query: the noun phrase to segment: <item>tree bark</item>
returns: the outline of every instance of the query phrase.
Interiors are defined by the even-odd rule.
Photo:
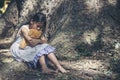
[[[24,0],[26,1],[22,0],[13,0],[9,6],[6,12],[0,19],[1,26],[0,27],[0,46],[11,44],[14,40],[15,39],[15,35],[17,31],[21,26],[22,25],[26,23],[30,20],[31,16],[38,12],[44,12],[42,13],[46,14],[48,24],[47,22],[47,32],[48,30],[48,26],[49,28],[50,28],[52,22],[51,21],[51,18],[54,14],[54,16],[57,15],[56,9],[57,11],[61,5],[64,5],[62,4],[66,1],[64,0],[59,1],[55,0]],[[58,28],[53,28],[56,29],[56,30],[51,30],[49,35],[51,35],[59,28],[61,27],[61,24],[63,24],[65,19],[66,18],[62,19],[63,16],[64,18],[64,15],[61,16],[57,18],[60,22],[61,19],[61,21],[58,27]]]
[[[16,24],[17,26],[18,20],[18,14],[17,3],[16,2],[12,2],[9,6],[7,10],[0,18],[0,48],[10,47],[8,45],[12,44],[10,43],[14,41],[16,32],[15,29]]]
[[[88,52],[93,48],[97,50],[103,49],[105,47],[109,47],[103,45],[113,45],[115,41],[119,42],[120,39],[119,34],[119,28],[120,30],[119,23],[119,19],[120,15],[119,14],[120,10],[119,9],[120,1],[118,0],[108,0],[104,1],[100,0],[54,0],[13,0],[13,1],[9,7],[4,15],[0,19],[0,47],[2,46],[9,47],[7,43],[11,44],[14,41],[16,32],[21,26],[22,25],[26,23],[30,20],[31,16],[38,12],[41,12],[45,14],[47,19],[46,33],[49,35],[50,44],[55,45],[55,46],[59,51],[59,53],[64,53],[65,55],[69,53],[73,53],[76,54],[80,52],[79,49],[81,46],[85,47],[85,46],[89,47]],[[83,43],[87,44],[83,46],[82,42]]]

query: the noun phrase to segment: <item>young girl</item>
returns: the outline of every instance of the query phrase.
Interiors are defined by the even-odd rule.
[[[48,44],[47,45],[47,41],[45,37],[43,37],[40,39],[34,39],[29,36],[28,33],[30,29],[39,29],[44,30],[46,22],[46,18],[44,14],[40,13],[38,13],[34,15],[29,24],[25,25],[22,26],[19,30],[17,35],[17,39],[12,45],[10,49],[10,50],[12,54],[15,58],[18,61],[22,61],[26,62],[30,64],[32,64],[32,66],[36,67],[38,61],[40,63],[42,70],[43,73],[48,73],[55,72],[55,71],[48,68],[46,64],[45,57],[46,56],[48,57],[51,62],[55,65],[57,69],[55,69],[63,73],[64,73],[68,72],[61,66],[56,57],[54,54],[55,50],[56,49]],[[28,42],[30,46],[27,46],[23,49],[20,48],[19,45],[20,47],[20,42],[24,37]]]

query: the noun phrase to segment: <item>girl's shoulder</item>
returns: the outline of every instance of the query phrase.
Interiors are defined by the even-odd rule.
[[[20,27],[22,28],[20,29],[24,29],[28,31],[29,31],[29,25],[24,25]]]
[[[18,31],[17,36],[19,36],[20,35],[22,30],[25,29],[27,29],[28,25],[22,25]]]
[[[29,28],[29,25],[22,25],[21,28]]]

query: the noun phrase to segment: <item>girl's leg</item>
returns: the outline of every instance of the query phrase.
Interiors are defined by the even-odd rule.
[[[50,73],[55,72],[55,71],[48,69],[47,64],[46,66],[45,56],[44,55],[39,58],[39,62],[41,66],[43,74],[44,73]]]
[[[48,56],[49,60],[50,59],[60,72],[65,73],[67,73],[67,71],[61,66],[56,57],[54,54],[55,53],[52,53],[48,54]]]

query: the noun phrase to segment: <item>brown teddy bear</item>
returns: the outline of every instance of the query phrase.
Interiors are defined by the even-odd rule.
[[[40,39],[42,32],[41,30],[31,29],[30,30],[28,34],[31,38],[38,39]],[[30,44],[24,39],[26,38],[23,38],[20,43],[20,46],[18,46],[22,49],[23,49]]]

